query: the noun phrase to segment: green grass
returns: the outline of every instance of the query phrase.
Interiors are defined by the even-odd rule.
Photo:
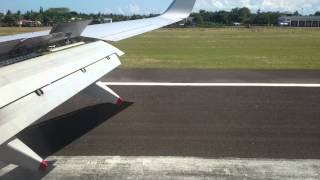
[[[163,29],[130,39],[118,42],[113,44],[126,53],[122,60],[124,68],[187,68],[220,69],[320,69],[320,29],[303,29],[259,28],[250,29],[240,28],[228,28],[206,29],[195,28],[197,29]]]
[[[112,43],[127,54],[122,58],[123,68],[181,68],[226,69],[320,69],[320,29],[298,29],[276,28],[254,28],[250,29],[242,28],[219,28],[213,29],[196,28],[192,29],[163,29],[142,35],[137,37],[114,43]],[[38,30],[42,30],[44,28],[0,28],[0,35],[19,33]]]

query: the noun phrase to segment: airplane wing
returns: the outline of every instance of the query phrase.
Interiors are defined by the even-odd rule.
[[[118,41],[144,33],[150,31],[172,24],[180,21],[188,17],[192,10],[196,0],[175,0],[170,6],[163,14],[157,17],[146,19],[136,20],[121,22],[111,23],[107,24],[93,25],[89,26],[82,34],[82,36],[100,39],[108,41]]]
[[[117,104],[122,103],[123,99],[109,88],[102,85],[97,81],[106,74],[121,64],[119,59],[124,53],[118,49],[104,41],[116,41],[124,39],[156,29],[182,20],[188,17],[194,5],[196,0],[174,0],[166,12],[158,17],[114,23],[88,26],[88,21],[57,26],[50,31],[45,31],[0,37],[0,147],[0,161],[12,163],[31,169],[45,169],[47,165],[45,161],[18,139],[15,136],[24,129],[37,122],[40,118],[60,105],[81,91],[89,87],[88,93],[93,94],[99,92],[105,93],[105,101]],[[25,60],[21,60],[22,57],[11,56],[19,52],[37,47],[39,44],[43,45],[60,40],[68,40],[79,35],[83,37],[90,38],[90,41],[68,44],[37,56],[23,54],[23,58],[30,57]],[[1,67],[1,57],[7,57],[2,54],[9,54],[8,63],[4,63],[6,66]],[[10,64],[11,61],[16,63]]]

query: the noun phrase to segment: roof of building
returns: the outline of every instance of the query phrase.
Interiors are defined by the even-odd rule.
[[[290,19],[292,21],[296,20],[296,21],[300,20],[298,21],[320,21],[320,16],[282,16],[279,18],[283,19],[282,18]]]

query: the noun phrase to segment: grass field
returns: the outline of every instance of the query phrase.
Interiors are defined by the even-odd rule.
[[[130,39],[114,43],[112,43],[127,54],[122,58],[123,68],[184,68],[229,69],[320,69],[320,29],[255,28],[250,29],[240,28],[228,28],[208,29],[193,28],[189,29],[163,29]],[[3,34],[4,29],[0,29],[0,35]],[[9,31],[12,33],[17,31]]]
[[[116,43],[115,45],[126,52],[126,56],[122,59],[126,68],[201,68],[226,69],[320,69],[320,29],[284,29],[274,28],[268,29],[264,28],[252,29],[240,29],[224,28],[222,29],[164,29],[131,39]]]

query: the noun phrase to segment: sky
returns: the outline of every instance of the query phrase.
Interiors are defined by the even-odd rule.
[[[148,14],[153,13],[155,14],[163,12],[171,2],[173,0],[0,0],[0,12],[5,12],[8,10],[15,11],[20,10],[24,12],[28,10],[39,10],[40,5],[46,9],[52,7],[68,7],[73,10],[78,12],[107,13],[128,14],[126,15],[135,14]],[[195,11],[202,9],[214,11],[221,10],[229,10],[236,7],[249,7],[253,11],[260,9],[263,11],[281,11],[292,12],[296,10],[304,14],[312,14],[316,11],[320,11],[320,0],[197,0],[196,6],[194,10]]]

